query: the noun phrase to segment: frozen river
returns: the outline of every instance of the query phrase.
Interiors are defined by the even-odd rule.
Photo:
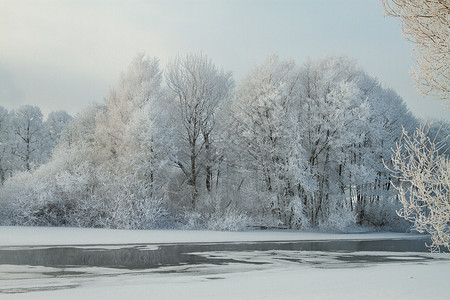
[[[328,261],[314,261],[315,266],[326,268],[340,261],[349,264],[387,263],[391,261],[397,261],[396,256],[400,256],[403,261],[405,257],[405,252],[414,252],[407,255],[409,260],[419,260],[428,259],[427,257],[419,254],[428,252],[425,245],[426,239],[416,239],[407,240],[354,240],[273,242],[205,243],[169,244],[103,245],[51,246],[36,246],[6,247],[0,248],[0,265],[25,265],[58,268],[100,267],[133,270],[156,269],[164,270],[164,267],[173,267],[194,268],[203,265],[248,264],[258,265],[263,264],[270,265],[275,260],[282,260],[305,264],[311,263],[311,253],[324,257],[331,256],[335,258],[332,263]],[[379,252],[392,252],[395,254],[381,255]],[[261,260],[261,256],[265,256],[267,260]],[[173,271],[178,272],[178,268]]]
[[[410,238],[388,238],[338,239],[283,241],[154,243],[94,244],[58,245],[54,246],[38,245],[6,245],[0,246],[0,299],[89,299],[118,299],[131,293],[130,299],[148,298],[153,299],[176,299],[221,298],[272,299],[279,293],[285,298],[295,299],[299,292],[322,299],[316,291],[309,291],[317,280],[338,292],[346,293],[341,299],[354,299],[347,294],[354,291],[356,300],[361,287],[369,284],[365,276],[375,283],[378,275],[385,284],[374,291],[374,299],[384,295],[379,292],[386,291],[400,299],[389,284],[398,280],[416,287],[415,279],[420,274],[430,277],[424,271],[432,273],[438,278],[444,277],[438,273],[450,268],[447,254],[430,254],[425,246],[426,238],[414,236]],[[327,277],[333,274],[337,276],[327,284]],[[428,299],[440,299],[442,291],[435,298],[427,294]],[[270,284],[272,289],[263,292]],[[105,293],[112,293],[107,297],[103,297]],[[422,294],[415,292],[416,297]],[[341,285],[336,284],[343,279]],[[353,288],[348,290],[347,284]]]

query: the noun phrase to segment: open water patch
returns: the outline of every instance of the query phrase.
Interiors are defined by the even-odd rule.
[[[61,268],[68,267],[100,267],[136,270],[143,269],[153,269],[168,266],[199,265],[206,264],[220,265],[233,263],[256,264],[266,263],[249,259],[235,258],[231,255],[224,257],[220,255],[214,256],[214,252],[242,253],[263,252],[273,255],[280,251],[288,254],[285,260],[299,263],[303,261],[296,255],[289,257],[289,252],[336,252],[349,254],[340,256],[341,261],[350,263],[365,262],[389,262],[402,260],[393,258],[392,252],[398,253],[405,252],[429,252],[425,244],[427,239],[415,239],[406,240],[339,240],[317,241],[270,242],[234,243],[202,243],[172,244],[106,245],[67,246],[59,247],[15,247],[10,249],[6,247],[0,248],[0,264],[40,266]],[[392,254],[383,258],[378,255],[354,256],[349,253],[366,252],[368,251],[388,252]],[[212,255],[202,255],[202,253],[209,253]],[[416,259],[425,259],[422,257]]]

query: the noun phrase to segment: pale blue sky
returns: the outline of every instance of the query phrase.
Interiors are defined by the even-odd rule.
[[[201,51],[211,57],[215,64],[233,72],[237,82],[253,67],[263,62],[268,55],[275,52],[282,58],[292,58],[300,65],[309,58],[315,59],[325,55],[346,55],[357,60],[361,68],[378,79],[384,85],[392,88],[404,98],[408,106],[416,115],[449,118],[449,112],[441,108],[441,102],[430,98],[424,98],[414,89],[408,72],[413,63],[411,56],[411,44],[402,39],[399,21],[384,16],[382,7],[378,0],[232,0],[216,1],[212,0],[108,1],[87,0],[79,1],[0,0],[0,105],[10,109],[26,104],[39,105],[45,113],[55,110],[63,109],[74,114],[93,102],[102,102],[110,87],[115,85],[120,74],[139,51],[159,58],[162,66],[172,57],[178,54]]]

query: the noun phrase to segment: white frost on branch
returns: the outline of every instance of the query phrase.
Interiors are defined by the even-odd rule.
[[[443,248],[450,249],[450,188],[449,181],[450,161],[447,152],[449,148],[446,144],[447,137],[440,141],[430,138],[428,134],[431,125],[421,125],[411,137],[404,129],[402,139],[395,150],[392,160],[393,175],[399,179],[399,184],[394,186],[399,191],[399,198],[404,207],[397,213],[402,217],[414,223],[414,227],[420,232],[428,232],[432,238],[432,244],[429,246],[432,251],[439,251]]]

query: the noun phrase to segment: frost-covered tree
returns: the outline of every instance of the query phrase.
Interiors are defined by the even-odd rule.
[[[145,168],[151,167],[155,169],[161,154],[154,156],[148,154],[154,151],[165,151],[166,148],[149,147],[149,143],[141,142],[137,135],[149,135],[144,138],[159,138],[153,125],[148,122],[137,128],[134,124],[141,119],[146,120],[145,113],[155,115],[158,111],[153,112],[150,103],[160,92],[159,82],[160,72],[157,65],[157,61],[139,56],[121,78],[119,86],[112,93],[108,101],[103,105],[95,105],[76,116],[64,132],[50,162],[37,169],[31,174],[21,173],[6,181],[1,191],[0,198],[10,210],[8,223],[17,224],[125,228],[150,228],[158,225],[165,213],[163,192],[156,194],[157,189],[147,175],[150,171]]]
[[[296,113],[296,106],[298,87],[298,75],[293,61],[280,61],[277,56],[272,55],[260,66],[249,72],[238,88],[233,105],[236,152],[237,152],[236,163],[243,168],[240,172],[243,180],[249,181],[256,187],[255,193],[263,192],[267,195],[262,197],[256,207],[261,207],[263,213],[276,218],[285,226],[299,226],[301,210],[296,200],[298,196],[297,187],[305,178],[303,173],[307,167],[305,163],[303,150],[299,142],[299,126]]]
[[[448,144],[438,141],[437,136],[431,139],[428,135],[429,129],[425,130],[424,126],[420,126],[412,136],[408,135],[408,130],[404,130],[402,143],[397,145],[394,157],[392,159],[394,174],[401,181],[396,185],[403,208],[399,214],[406,219],[414,222],[415,228],[422,232],[427,230],[432,236],[433,243],[431,247],[432,250],[439,250],[441,246],[449,248],[448,213],[449,190],[448,177],[448,154],[444,153],[448,150]],[[430,1],[420,0],[381,0],[388,15],[400,18],[402,22],[402,28],[406,39],[416,44],[414,50],[418,67],[412,73],[419,89],[425,94],[437,96],[446,101],[449,106],[450,90],[450,5],[448,1],[434,0]]]
[[[143,54],[139,54],[132,62],[125,73],[122,74],[117,87],[111,90],[105,101],[105,106],[103,110],[97,114],[96,142],[98,143],[99,149],[103,154],[105,159],[113,159],[124,153],[126,144],[124,138],[126,128],[132,121],[133,116],[137,111],[142,110],[147,103],[160,94],[161,73],[158,60],[155,58],[148,58]]]
[[[1,184],[10,175],[16,171],[23,170],[29,171],[48,160],[56,144],[60,137],[62,131],[66,126],[71,117],[65,112],[52,112],[44,123],[43,117],[39,108],[35,106],[22,106],[17,110],[9,112],[0,106],[0,180]]]
[[[12,152],[16,158],[16,169],[21,169],[29,171],[35,166],[36,166],[43,162],[44,158],[44,154],[42,150],[43,136],[43,114],[38,106],[25,105],[12,112],[11,122],[12,138],[14,139],[12,147]]]
[[[402,98],[393,91],[382,87],[374,78],[364,75],[361,79],[359,85],[363,95],[367,100],[369,116],[364,123],[361,133],[363,137],[362,141],[352,147],[352,160],[353,168],[351,176],[351,183],[353,187],[351,193],[355,200],[354,202],[359,224],[367,224],[379,226],[395,225],[395,212],[397,208],[396,194],[391,185],[391,176],[384,167],[383,161],[389,161],[391,154],[390,150],[396,145],[401,135],[401,127],[414,128],[416,120],[408,110]]]
[[[349,184],[352,176],[352,171],[356,166],[352,161],[351,152],[355,145],[360,144],[363,138],[363,125],[368,116],[367,103],[361,92],[359,83],[363,74],[356,66],[355,62],[343,57],[327,57],[316,62],[307,62],[301,72],[301,95],[299,100],[298,117],[302,125],[300,130],[302,142],[310,168],[310,175],[317,186],[315,193],[306,193],[302,196],[305,210],[313,225],[318,225],[327,221],[332,217],[344,219],[352,217],[341,215],[347,211],[351,211],[351,202],[345,200],[352,188]]]
[[[11,130],[10,117],[8,112],[5,108],[0,106],[0,187],[8,175],[11,171],[11,156],[10,141],[11,143],[10,136]]]
[[[184,174],[191,189],[190,198],[193,207],[195,208],[200,186],[199,177],[203,171],[204,173],[206,191],[211,191],[213,173],[212,166],[215,159],[215,141],[216,117],[220,106],[230,95],[233,85],[231,74],[217,68],[208,57],[202,54],[189,54],[183,57],[177,57],[168,64],[165,75],[167,85],[176,103],[176,111],[179,128],[179,151],[177,164]]]
[[[175,129],[172,125],[174,120],[169,113],[169,108],[166,103],[166,99],[163,95],[161,98],[155,98],[134,114],[132,121],[127,125],[124,136],[125,146],[125,153],[122,158],[125,166],[132,167],[133,172],[137,175],[137,180],[147,181],[149,187],[151,196],[157,196],[162,197],[171,175],[173,163],[176,159],[176,151],[175,140],[176,136]]]
[[[400,216],[414,223],[414,227],[420,232],[428,232],[432,238],[431,250],[439,250],[450,249],[450,171],[450,160],[448,154],[449,148],[446,143],[448,135],[441,140],[437,140],[437,136],[433,137],[428,136],[429,125],[421,125],[411,137],[404,129],[402,139],[394,150],[392,161],[393,176],[399,179],[399,183],[394,186],[398,191],[403,208],[398,212]]]
[[[166,114],[162,107],[164,98],[160,87],[161,81],[161,73],[157,58],[148,58],[141,53],[132,62],[127,70],[121,77],[118,87],[112,90],[104,105],[96,114],[93,147],[97,156],[98,165],[95,170],[100,182],[98,196],[108,203],[113,203],[117,223],[122,223],[121,227],[141,228],[155,226],[149,223],[150,218],[155,217],[145,211],[145,206],[150,211],[161,206],[165,192],[163,188],[166,183],[164,173],[167,169],[167,163],[171,150],[170,136],[161,127],[168,125],[163,121]],[[138,220],[131,220],[134,216]]]
[[[51,111],[47,117],[44,123],[44,138],[46,139],[45,146],[48,157],[50,157],[52,151],[55,147],[59,141],[63,132],[68,126],[72,118],[66,111]]]
[[[412,121],[402,99],[393,92],[382,88],[379,83],[357,68],[355,62],[343,57],[329,57],[316,61],[310,61],[300,68],[296,68],[292,61],[281,61],[273,55],[261,66],[250,72],[238,88],[233,106],[234,125],[235,164],[239,166],[239,183],[247,181],[246,187],[253,186],[254,194],[260,201],[255,207],[261,207],[262,214],[269,211],[285,226],[321,226],[325,228],[335,228],[353,224],[356,216],[359,223],[378,222],[381,226],[390,217],[396,216],[373,218],[396,196],[389,187],[390,181],[389,174],[383,168],[382,159],[390,156],[388,149],[394,145],[401,125],[408,126]]]
[[[354,61],[344,57],[327,57],[298,66],[291,60],[283,60],[274,55],[248,73],[234,93],[232,75],[219,69],[206,56],[199,54],[178,57],[169,63],[165,75],[166,87],[162,87],[162,75],[157,59],[138,54],[102,104],[92,106],[77,115],[62,132],[60,126],[69,119],[64,113],[52,113],[42,127],[42,114],[27,120],[40,120],[41,130],[32,134],[33,147],[44,141],[49,145],[52,137],[61,136],[48,163],[8,178],[0,189],[0,224],[14,224],[130,228],[153,228],[168,220],[193,228],[238,229],[249,224],[250,217],[254,225],[296,228],[318,227],[325,230],[343,230],[354,223],[383,226],[390,225],[398,208],[397,194],[393,186],[399,184],[383,166],[383,160],[387,161],[400,136],[402,126],[409,130],[415,127],[416,122],[399,96],[381,85],[357,67]],[[0,108],[0,148],[12,155],[17,146],[11,114]],[[4,157],[0,157],[5,178],[12,172]],[[44,152],[36,148],[30,153],[45,153],[40,158],[49,157],[49,150],[44,147]],[[30,167],[44,161],[30,162]]]
[[[415,44],[414,52],[418,68],[412,72],[413,77],[416,81],[420,90],[425,94],[435,95],[447,101],[450,97],[450,20],[450,3],[446,0],[380,0],[384,6],[386,13],[390,16],[400,18],[402,22],[402,28],[405,38]]]

